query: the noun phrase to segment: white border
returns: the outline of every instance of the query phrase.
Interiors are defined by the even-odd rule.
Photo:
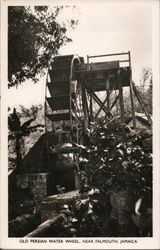
[[[105,239],[110,240],[118,240],[119,243],[108,243],[104,244],[88,243],[82,243],[84,238],[75,238],[82,242],[70,244],[69,243],[52,243],[42,244],[30,243],[31,239],[17,238],[8,238],[8,201],[7,203],[8,193],[7,189],[8,183],[8,170],[7,168],[8,164],[7,155],[8,157],[7,144],[7,74],[7,9],[8,5],[46,5],[53,4],[53,1],[46,0],[45,2],[37,0],[28,1],[8,0],[3,0],[1,3],[1,96],[2,94],[1,103],[1,118],[0,155],[1,159],[0,178],[0,195],[1,200],[0,219],[0,247],[4,249],[75,249],[144,249],[160,249],[160,199],[160,183],[159,179],[160,175],[159,169],[160,155],[160,109],[159,111],[160,103],[160,90],[159,83],[160,85],[159,62],[159,42],[160,44],[159,35],[159,8],[160,4],[159,0],[145,0],[142,2],[151,2],[153,6],[153,82],[153,132],[153,141],[154,153],[153,157],[154,169],[154,177],[153,181],[154,197],[153,203],[154,211],[153,222],[154,220],[153,229],[154,238],[128,238],[130,240],[137,240],[137,243],[130,243],[120,244],[120,240],[127,238],[100,238],[101,240]],[[63,1],[54,1],[54,4],[80,4],[80,0]],[[29,243],[20,243],[20,240],[27,240]],[[89,3],[93,4],[95,0],[88,0]],[[131,3],[138,2],[137,0],[132,0]],[[49,242],[49,238],[42,238]],[[105,1],[99,1],[100,5]],[[113,2],[118,3],[118,0]],[[62,239],[65,242],[65,238]],[[95,243],[94,238],[92,238]]]

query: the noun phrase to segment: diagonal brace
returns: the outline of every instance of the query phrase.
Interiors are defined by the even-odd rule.
[[[102,107],[101,105],[96,115],[95,116],[96,119],[104,106],[107,100],[107,97],[106,97],[102,104]]]
[[[143,102],[142,98],[135,85],[133,83],[133,90],[135,94],[135,95],[137,98],[137,99],[139,102],[148,120],[150,124],[152,124],[152,120],[150,116],[147,112],[145,108],[145,106]]]
[[[108,108],[103,106],[103,103],[95,93],[91,92],[89,93],[101,108],[106,114],[108,114],[113,117],[113,115],[109,110]]]
[[[119,98],[119,94],[118,94],[112,104],[110,108],[111,110],[117,102]]]

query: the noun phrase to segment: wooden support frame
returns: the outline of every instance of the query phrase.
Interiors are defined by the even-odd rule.
[[[108,94],[105,99],[102,103],[102,107],[101,105],[96,115],[95,114],[95,118],[97,118],[102,109],[103,106],[104,108],[104,106],[108,100],[113,90],[112,88],[108,93]],[[115,104],[114,105],[112,104],[110,108],[110,105],[106,105],[108,110],[111,111],[111,110]],[[112,105],[113,105],[113,106],[112,107]]]
[[[96,115],[95,114],[95,118],[97,118],[102,109],[102,106],[103,108],[107,100],[107,97],[106,97],[102,104],[102,105],[99,109]]]
[[[96,119],[102,110],[105,112],[105,117],[113,116],[112,112],[111,111],[119,99],[119,101],[121,120],[123,125],[124,125],[125,119],[124,102],[123,97],[123,86],[129,86],[130,90],[131,108],[132,115],[133,121],[133,127],[136,128],[135,112],[134,101],[133,90],[132,75],[131,62],[131,58],[130,51],[127,52],[108,54],[91,56],[87,55],[87,66],[86,70],[88,71],[92,70],[90,68],[92,64],[90,63],[90,59],[93,58],[107,57],[120,56],[120,59],[117,61],[119,62],[119,66],[117,69],[118,90],[118,94],[119,95],[115,94],[115,98],[112,103],[111,100],[111,95],[112,89],[110,89],[110,84],[108,76],[106,79],[106,97],[104,101],[102,102],[95,93],[95,89],[91,91],[91,86],[89,90],[89,88],[87,82],[85,86],[88,86],[86,90],[90,96],[87,102],[88,102],[89,108],[88,115],[89,113],[89,120],[90,122],[93,118],[93,99],[100,107],[94,116]],[[120,63],[125,63],[123,62],[127,63],[127,67],[126,65],[125,67],[129,68],[127,81],[128,81],[128,85],[125,85],[125,79],[123,79],[123,73],[121,69],[122,68],[124,67],[123,64],[121,66]],[[84,83],[87,80],[83,79]],[[81,77],[84,78],[84,75]],[[119,112],[117,112],[117,116],[118,114]]]
[[[136,129],[136,125],[135,112],[134,102],[133,93],[133,89],[132,74],[131,63],[131,59],[130,50],[129,52],[129,59],[130,73],[130,90],[131,104],[132,113],[133,123],[133,128]]]
[[[87,131],[89,124],[89,111],[87,99],[86,94],[85,82],[83,82],[81,86],[82,86],[82,101],[83,105],[84,119],[84,130]]]
[[[82,121],[75,111],[73,110],[72,109],[72,114],[74,114],[77,120],[78,121],[80,122],[78,123],[82,123]]]
[[[103,110],[106,114],[107,116],[109,114],[112,118],[113,116],[113,114],[109,111],[111,110],[107,110],[109,109],[103,105],[103,103],[95,93],[92,92],[88,93],[92,96],[96,103],[100,106],[101,110]]]
[[[124,122],[124,107],[123,94],[123,90],[122,83],[120,77],[119,78],[119,93],[120,105],[121,115],[121,119],[122,125]]]
[[[115,99],[111,105],[110,110],[112,110],[112,109],[117,102],[119,98],[120,95],[118,94]]]
[[[124,112],[124,105],[123,96],[123,92],[122,81],[120,75],[118,75],[119,89],[119,93],[120,107],[121,118],[122,132],[123,139],[125,139],[125,127]]]
[[[108,99],[107,95],[104,101],[103,101],[102,105],[99,109],[94,118],[97,118],[102,109],[103,106],[104,108],[104,106],[107,101],[107,97]],[[110,106],[110,111],[111,111],[113,107],[114,107],[117,102],[119,98],[119,94],[118,94],[113,102]],[[110,93],[111,95],[111,92]]]
[[[90,121],[94,120],[93,119],[93,99],[91,95],[90,96]]]
[[[110,110],[110,85],[109,78],[107,78],[106,81],[106,87],[107,101],[107,109]]]

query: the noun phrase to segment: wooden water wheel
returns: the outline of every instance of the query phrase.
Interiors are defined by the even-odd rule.
[[[76,70],[77,66],[83,62],[83,58],[73,55],[67,56],[55,56],[49,67],[46,85],[45,106],[45,119],[48,151],[51,165],[54,165],[54,171],[58,171],[55,173],[57,180],[59,175],[59,179],[68,178],[71,178],[67,175],[73,175],[73,171],[71,171],[70,166],[66,166],[64,164],[73,165],[74,170],[76,169],[78,173],[78,149],[76,146],[80,141],[81,133],[83,125],[84,116],[82,98],[82,88],[81,83],[77,81],[76,76]],[[75,184],[76,188],[80,185],[75,183]],[[62,181],[60,181],[59,185],[62,185]],[[56,158],[51,156],[52,155],[56,155]],[[63,172],[67,174],[63,176]],[[56,165],[55,162],[59,162]],[[68,156],[65,158],[66,154]],[[70,158],[71,155],[72,161]]]

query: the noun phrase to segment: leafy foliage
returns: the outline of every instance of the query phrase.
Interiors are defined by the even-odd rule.
[[[145,185],[142,180],[140,182],[136,174],[140,173],[142,175],[144,168],[149,170],[149,173],[151,173],[152,166],[151,145],[151,141],[145,145],[146,140],[149,136],[145,134],[139,135],[134,134],[130,135],[129,133],[125,141],[124,142],[121,134],[121,130],[120,126],[112,123],[113,124],[108,124],[108,128],[104,126],[92,132],[91,140],[92,144],[91,146],[87,146],[86,151],[82,153],[83,157],[87,160],[84,165],[83,160],[81,164],[85,166],[85,174],[87,173],[88,180],[87,181],[91,187],[100,189],[103,192],[109,189],[113,190],[125,190],[128,182],[133,181],[132,185],[139,190],[140,186],[136,186],[139,184],[141,185],[141,193],[145,189]],[[148,176],[146,172],[146,176],[140,176],[146,180]]]
[[[127,132],[129,128],[126,128],[126,138],[124,139],[121,134],[121,128],[120,124],[114,121],[109,123],[106,125],[103,124],[95,129],[88,131],[87,136],[88,139],[84,145],[78,145],[81,151],[80,158],[81,190],[79,191],[87,196],[82,198],[65,207],[70,213],[70,219],[68,223],[68,230],[73,231],[73,236],[82,237],[111,237],[144,236],[139,230],[133,222],[131,218],[131,213],[134,213],[134,202],[140,197],[145,197],[147,207],[152,207],[152,138],[150,132],[139,133],[136,131],[133,133]],[[132,196],[127,197],[127,199],[132,199],[132,207],[130,211],[125,208],[126,204],[121,204],[124,215],[123,223],[119,224],[119,218],[115,218],[113,215],[113,210],[119,209],[111,200],[112,194],[120,195],[127,192]],[[146,231],[151,229],[147,227]]]
[[[150,68],[143,68],[141,78],[139,84],[135,83],[134,84],[140,95],[144,105],[146,112],[151,115],[152,113],[152,77],[153,79],[152,73],[152,69]],[[125,110],[126,116],[128,116],[130,115],[131,107],[130,97],[130,93],[126,91],[124,94]],[[140,113],[144,113],[144,111],[141,105],[137,99],[135,95],[134,96],[135,111]]]
[[[125,139],[122,135],[122,128],[120,122],[115,120],[108,123],[100,123],[83,134],[83,144],[76,146],[80,149],[79,163],[81,179],[81,188],[80,190],[81,196],[67,204],[59,207],[59,212],[65,214],[66,218],[64,222],[54,228],[58,231],[50,236],[54,237],[59,231],[60,237],[132,237],[147,236],[150,231],[150,228],[145,227],[143,232],[137,228],[132,219],[132,215],[134,212],[134,205],[136,200],[140,197],[144,197],[146,207],[152,207],[152,136],[151,131],[138,131],[130,130],[127,126],[125,129],[126,134]],[[113,194],[120,195],[125,192],[129,190],[129,194],[132,197],[125,197],[128,199],[132,198],[132,210],[128,211],[128,208],[122,207],[123,211],[124,222],[120,224],[119,219],[113,216],[113,210],[119,209],[116,203],[111,202],[111,198]],[[21,123],[14,114],[15,118],[14,129],[12,126],[12,130],[22,127]],[[60,194],[64,191],[62,187],[57,187]],[[29,119],[26,124],[29,124]],[[147,209],[143,207],[142,210]],[[148,223],[146,218],[146,224]]]
[[[15,107],[13,110],[13,113],[10,114],[8,118],[8,126],[9,130],[8,137],[9,142],[10,140],[15,142],[16,161],[16,166],[18,170],[19,170],[22,157],[22,150],[24,146],[24,137],[29,135],[32,131],[32,133],[38,130],[37,129],[41,127],[43,128],[45,126],[42,124],[37,124],[33,126],[31,126],[31,124],[36,118],[36,116],[34,116],[23,123],[21,123],[20,119],[17,113]]]
[[[138,90],[143,100],[145,107],[146,111],[150,114],[152,114],[152,83],[153,85],[152,78],[153,78],[152,73],[152,69],[150,68],[143,68],[142,75],[140,83],[140,87],[139,85]],[[140,105],[138,103],[137,108],[137,109],[139,112],[143,112]]]
[[[63,8],[63,6],[59,7],[55,7],[51,10],[46,6],[35,6],[33,10],[31,7],[19,6],[9,6],[8,11],[8,75],[9,87],[17,85],[21,83],[26,79],[30,78],[35,82],[37,81],[36,74],[42,73],[47,66],[51,58],[58,53],[59,48],[67,43],[73,41],[67,37],[67,25],[64,23],[60,24],[57,20],[59,14]],[[68,27],[74,28],[76,24],[76,20],[70,20]]]

